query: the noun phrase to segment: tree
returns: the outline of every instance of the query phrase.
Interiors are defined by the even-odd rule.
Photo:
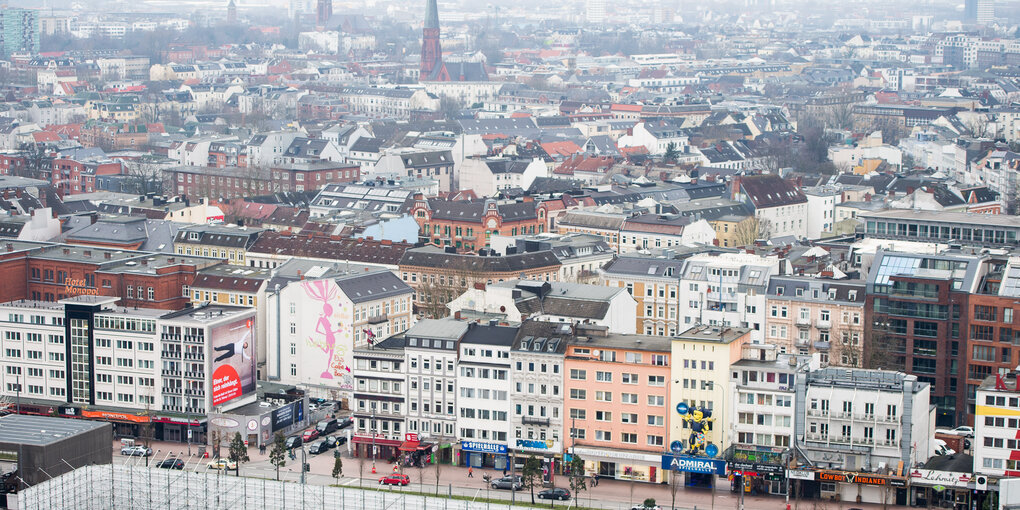
[[[679,156],[679,152],[676,143],[671,141],[667,145],[666,150],[664,154],[664,160],[669,163],[675,163]]]
[[[276,469],[276,479],[279,480],[279,469],[285,465],[286,447],[284,436],[280,433],[275,433],[274,440],[269,455],[270,462]]]
[[[439,491],[439,486],[441,471],[441,464],[438,459],[438,445],[434,445],[432,454],[433,458],[433,462],[435,470],[434,474],[436,482],[436,493],[438,497]]]
[[[653,498],[646,498],[643,502],[643,507],[650,509],[655,508],[656,504],[656,500]]]
[[[454,120],[458,114],[465,106],[457,99],[444,95],[439,98],[440,100],[439,111],[445,120]]]
[[[569,464],[570,470],[569,486],[571,491],[574,495],[575,501],[579,500],[581,492],[587,490],[586,482],[584,474],[585,467],[583,459],[577,455],[574,454]]]
[[[679,471],[671,470],[669,476],[669,487],[672,500],[671,505],[671,510],[675,510],[676,501],[676,497],[681,485],[680,480],[680,476]]]
[[[342,459],[340,455],[336,455],[332,472],[332,477],[339,483],[339,478],[343,476],[343,463]]]
[[[537,483],[540,482],[542,473],[541,465],[541,461],[533,455],[529,455],[524,464],[521,474],[523,486],[531,491],[531,501],[534,506],[535,500],[534,489]]]
[[[736,246],[746,246],[753,245],[758,239],[769,239],[772,234],[772,228],[771,221],[765,218],[760,218],[756,216],[750,216],[737,224],[734,228],[734,240]]]
[[[230,444],[228,459],[236,464],[235,474],[239,477],[240,464],[250,461],[248,454],[247,448],[240,433],[236,432]]]

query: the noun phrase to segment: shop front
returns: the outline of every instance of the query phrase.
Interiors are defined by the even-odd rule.
[[[403,466],[412,467],[420,467],[433,461],[431,454],[434,450],[434,444],[423,442],[417,433],[406,433],[403,441],[398,448],[401,462]]]
[[[141,416],[123,412],[82,410],[80,414],[82,418],[99,421],[105,421],[109,422],[113,425],[114,437],[119,437],[142,438],[146,437],[150,434],[143,434],[143,428],[152,422],[148,416]]]
[[[507,444],[474,441],[462,440],[460,446],[460,460],[459,465],[477,468],[490,468],[502,471],[508,468]]]
[[[204,416],[191,418],[157,414],[151,418],[154,428],[154,439],[161,441],[197,444],[205,444],[205,421]]]
[[[514,472],[520,472],[527,457],[534,455],[542,461],[542,482],[547,483],[554,483],[555,472],[562,470],[561,462],[562,458],[562,445],[559,441],[545,440],[516,439],[511,454],[511,460],[514,464]]]
[[[585,472],[591,474],[598,473],[600,477],[622,480],[658,483],[668,481],[668,471],[664,472],[661,468],[661,454],[642,453],[590,447],[574,447],[571,454],[579,457],[585,462]]]
[[[744,484],[744,491],[752,495],[767,494],[786,494],[786,481],[784,459],[787,452],[784,448],[748,445],[735,445],[726,452],[726,457],[729,462],[729,467],[732,473],[740,473]]]
[[[912,469],[910,473],[911,499],[909,503],[913,506],[933,508],[949,508],[964,510],[971,508],[971,499],[972,493],[976,486],[973,481],[974,475],[969,473],[923,469]]]
[[[906,479],[901,477],[893,477],[861,472],[831,471],[817,471],[817,480],[819,487],[819,497],[824,500],[865,503],[905,505],[907,500]]]
[[[689,487],[714,488],[716,476],[726,476],[727,463],[723,460],[706,457],[667,454],[661,456],[661,469],[666,472],[676,471],[684,474],[684,486]]]
[[[399,458],[403,458],[400,449],[404,441],[384,438],[381,434],[374,435],[368,434],[355,434],[352,439],[354,446],[353,453],[355,457],[364,458],[370,460],[377,460],[381,462],[393,463]]]

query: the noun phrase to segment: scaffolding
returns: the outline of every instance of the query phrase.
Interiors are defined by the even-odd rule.
[[[303,484],[257,478],[233,476],[218,472],[147,468],[143,466],[109,464],[82,467],[23,490],[17,495],[18,505],[10,508],[62,510],[164,510],[168,508],[206,510],[323,510],[346,509],[387,510],[488,510],[511,509],[510,504],[476,502],[446,497],[430,497],[391,491]]]

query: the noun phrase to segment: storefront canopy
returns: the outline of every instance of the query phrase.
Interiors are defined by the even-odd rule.
[[[420,441],[405,441],[400,445],[399,450],[401,451],[410,452],[418,450],[420,445]]]

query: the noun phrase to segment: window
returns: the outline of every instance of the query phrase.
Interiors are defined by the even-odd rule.
[[[651,375],[647,377],[649,386],[661,387],[665,385],[665,377],[661,375],[655,376],[657,375]]]
[[[586,390],[573,388],[570,391],[570,398],[576,400],[586,400]]]
[[[625,424],[636,424],[638,420],[638,415],[635,413],[621,413],[621,422]]]
[[[595,395],[595,400],[598,401],[608,402],[612,402],[612,392],[606,391],[597,391]]]
[[[612,440],[611,437],[612,435],[610,431],[596,430],[595,437],[596,441],[605,441],[607,442]]]
[[[586,409],[581,409],[571,408],[569,412],[569,416],[571,419],[584,420],[586,419]]]
[[[633,444],[637,444],[637,434],[631,433],[621,433],[621,442],[626,443]]]
[[[604,371],[596,371],[596,381],[601,382],[612,382],[612,373]]]
[[[647,399],[648,401],[648,406],[660,407],[664,406],[664,396],[658,395],[648,395]]]
[[[647,424],[650,426],[654,426],[659,427],[664,426],[664,417],[659,415],[647,415]]]
[[[638,404],[638,395],[633,393],[621,393],[621,399],[622,403],[627,404]]]
[[[612,421],[612,412],[606,411],[595,411],[595,421],[603,421],[607,422]]]
[[[586,371],[579,369],[570,369],[570,380],[586,380]]]

